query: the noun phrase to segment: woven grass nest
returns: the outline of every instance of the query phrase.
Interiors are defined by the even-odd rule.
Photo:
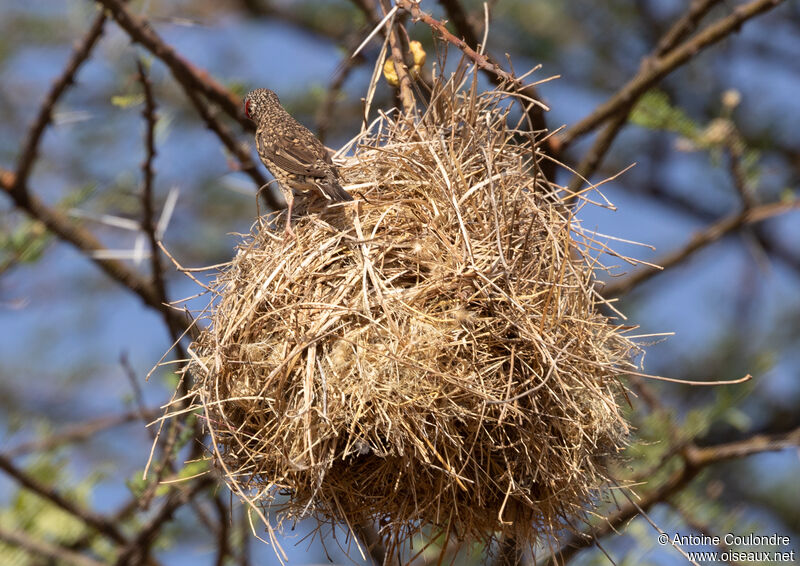
[[[343,180],[358,202],[294,217],[295,240],[283,238],[282,218],[261,220],[211,286],[215,298],[206,314],[210,324],[192,347],[193,402],[204,411],[214,460],[233,490],[278,523],[312,515],[324,524],[375,525],[389,544],[400,544],[425,528],[458,540],[486,541],[501,533],[534,545],[586,510],[605,480],[603,460],[622,446],[627,430],[618,405],[624,389],[617,377],[633,366],[631,360],[637,349],[616,323],[599,312],[589,243],[575,236],[574,221],[555,188],[537,173],[540,155],[530,137],[521,136],[511,118],[515,101],[500,89],[478,94],[475,80],[464,74],[435,82],[430,104],[415,119],[383,115],[348,147],[350,155],[340,161]]]

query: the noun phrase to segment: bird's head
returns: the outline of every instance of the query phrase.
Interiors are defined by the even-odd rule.
[[[244,107],[246,116],[257,124],[259,124],[265,115],[277,108],[281,108],[280,102],[277,95],[269,89],[262,88],[251,91],[247,94],[244,100]]]

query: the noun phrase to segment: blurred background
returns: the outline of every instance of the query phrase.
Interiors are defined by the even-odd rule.
[[[636,165],[599,188],[614,207],[582,206],[578,218],[584,229],[647,246],[608,240],[622,254],[657,263],[721,220],[768,203],[782,203],[786,210],[725,231],[721,238],[622,294],[617,305],[638,334],[675,334],[643,339],[646,372],[686,380],[733,380],[751,373],[755,379],[738,385],[710,387],[637,380],[628,413],[634,428],[630,449],[613,473],[620,483],[650,481],[633,489],[646,494],[687,463],[683,448],[742,446],[741,453],[710,462],[649,508],[649,515],[666,534],[783,534],[792,542],[779,550],[797,550],[800,530],[800,466],[798,459],[800,384],[800,212],[791,208],[800,194],[800,3],[784,2],[678,67],[640,98],[592,181],[597,182]],[[91,259],[16,206],[7,189],[0,201],[0,453],[17,471],[0,473],[0,528],[114,563],[113,546],[72,515],[24,486],[16,472],[53,487],[86,510],[112,518],[141,493],[154,428],[144,428],[174,392],[176,376],[162,366],[145,379],[173,342],[160,313],[103,273]],[[109,19],[96,47],[56,106],[27,183],[29,192],[86,228],[131,269],[149,278],[148,244],[140,229],[145,125],[136,58],[145,60],[157,105],[154,203],[165,224],[163,244],[183,267],[225,263],[256,217],[256,185],[203,121],[165,65]],[[177,53],[237,95],[259,86],[274,89],[290,112],[336,149],[357,134],[361,126],[362,104],[381,45],[380,34],[352,61],[348,55],[373,29],[364,9],[372,1],[151,0],[128,3]],[[550,131],[580,122],[632,78],[669,28],[697,2],[670,0],[627,2],[498,0],[488,3],[490,18],[487,51],[507,68],[506,52],[518,74],[541,64],[529,82],[559,76],[538,86]],[[0,18],[0,169],[14,172],[26,135],[51,87],[99,10],[88,0],[53,2],[2,1]],[[222,486],[193,506],[182,506],[155,541],[153,559],[162,564],[280,564],[272,548],[239,529],[243,511]],[[656,543],[658,533],[641,516],[568,560],[580,564],[613,563],[681,564],[687,562],[676,549]],[[301,523],[281,536],[291,564],[366,563],[341,531],[308,537],[315,525]],[[460,6],[468,24],[483,35],[484,5],[476,1],[428,1],[421,8],[438,19],[456,21],[453,10]],[[5,536],[0,543],[2,564],[70,564],[66,558],[46,559]],[[202,517],[234,517],[229,538],[236,551],[220,560],[219,539],[209,535]],[[168,298],[194,297],[201,288],[166,262]],[[559,158],[575,168],[596,140],[597,128],[572,142]],[[407,20],[407,30],[428,52],[427,74],[436,51],[430,27]],[[699,28],[727,17],[742,2],[714,2]],[[131,533],[152,515],[153,508],[119,516],[119,527]],[[395,106],[394,90],[381,79],[373,108]],[[228,117],[219,116],[240,143],[252,144],[252,135]],[[615,258],[604,257],[622,282],[634,268]],[[448,558],[459,564],[483,562],[479,548]],[[568,185],[572,175],[560,168],[556,181]],[[207,297],[189,300],[190,308],[203,308]]]

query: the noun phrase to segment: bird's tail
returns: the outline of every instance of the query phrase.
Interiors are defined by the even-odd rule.
[[[328,179],[323,189],[325,196],[334,202],[351,201],[355,200],[348,192],[344,190],[336,179]]]

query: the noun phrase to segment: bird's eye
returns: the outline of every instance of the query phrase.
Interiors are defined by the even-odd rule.
[[[251,102],[248,98],[245,103],[245,113],[248,118],[251,118],[250,110],[250,106]]]

